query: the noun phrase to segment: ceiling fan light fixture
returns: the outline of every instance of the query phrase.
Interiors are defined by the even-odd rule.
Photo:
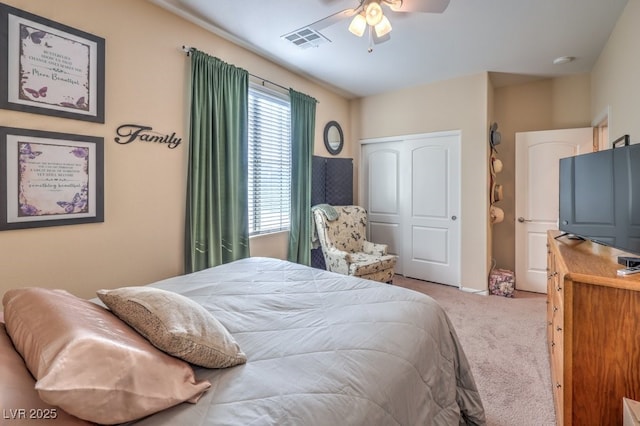
[[[371,26],[375,26],[381,22],[384,16],[382,9],[379,3],[375,1],[373,1],[367,5],[365,10],[366,18],[366,22]]]
[[[403,5],[403,1],[401,0],[385,0],[385,3],[389,6],[392,11],[396,12],[401,11],[402,5]]]
[[[386,16],[383,16],[382,20],[374,27],[375,29],[376,34],[378,37],[382,37],[391,32],[392,28],[390,22]]]
[[[556,57],[553,61],[553,64],[556,65],[561,65],[569,63],[574,61],[575,59],[575,57],[571,56],[562,56],[557,58]]]
[[[353,19],[350,24],[348,30],[353,34],[359,37],[362,37],[366,29],[367,21],[363,15],[357,13]]]

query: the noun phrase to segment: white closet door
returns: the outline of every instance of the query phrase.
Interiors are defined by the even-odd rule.
[[[403,238],[405,258],[403,265],[404,275],[455,286],[460,286],[460,190],[459,179],[460,171],[459,136],[428,136],[407,141],[404,153],[408,167],[402,167],[407,176],[403,181],[407,192],[403,200]]]
[[[383,243],[389,245],[389,253],[401,256],[394,271],[399,274],[403,273],[401,248],[402,235],[400,225],[400,173],[401,141],[388,142],[363,145],[362,154],[364,179],[360,181],[365,183],[365,190],[361,192],[362,203],[368,211],[369,228],[368,226],[369,240],[376,243]]]
[[[407,276],[455,286],[460,286],[460,135],[457,131],[402,137],[363,141],[362,150],[361,198],[370,215],[370,239],[375,242],[387,243],[399,257],[396,273]]]

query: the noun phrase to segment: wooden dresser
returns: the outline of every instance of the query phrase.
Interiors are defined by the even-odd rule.
[[[548,345],[550,354],[551,374],[557,425],[594,426],[621,425],[623,421],[623,397],[640,400],[640,273],[622,278],[616,275],[616,270],[624,267],[617,263],[617,255],[629,255],[617,250],[587,241],[573,240],[565,236],[555,239],[560,233],[556,231],[548,231]]]

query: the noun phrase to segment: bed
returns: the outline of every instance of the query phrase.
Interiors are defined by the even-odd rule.
[[[227,368],[205,368],[191,365],[197,381],[211,383],[195,404],[182,403],[128,423],[138,425],[341,425],[428,425],[485,424],[484,410],[469,364],[451,323],[442,308],[430,297],[410,290],[268,258],[248,258],[206,270],[153,283],[150,287],[178,293],[202,306],[225,327],[246,356],[246,362]]]

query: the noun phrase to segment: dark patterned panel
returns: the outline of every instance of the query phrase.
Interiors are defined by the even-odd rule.
[[[332,205],[349,205],[353,204],[353,161],[349,158],[330,158],[327,162],[326,171],[325,202]]]
[[[311,206],[325,203],[325,187],[326,165],[326,158],[318,156],[313,156],[312,161],[312,179],[311,202]],[[326,269],[325,263],[321,248],[311,249],[311,266],[320,269]]]
[[[311,206],[319,204],[325,203],[325,187],[326,165],[326,158],[318,156],[313,156],[312,161],[312,181],[311,202]]]
[[[325,203],[335,205],[349,205],[353,204],[353,163],[352,159],[344,158],[329,158],[317,156],[313,156],[312,161],[312,179],[311,206]],[[322,252],[321,248],[311,250],[311,266],[320,269],[326,269],[325,261]]]
[[[311,266],[315,268],[326,270],[326,266],[321,247],[316,249],[312,249],[311,252]]]

